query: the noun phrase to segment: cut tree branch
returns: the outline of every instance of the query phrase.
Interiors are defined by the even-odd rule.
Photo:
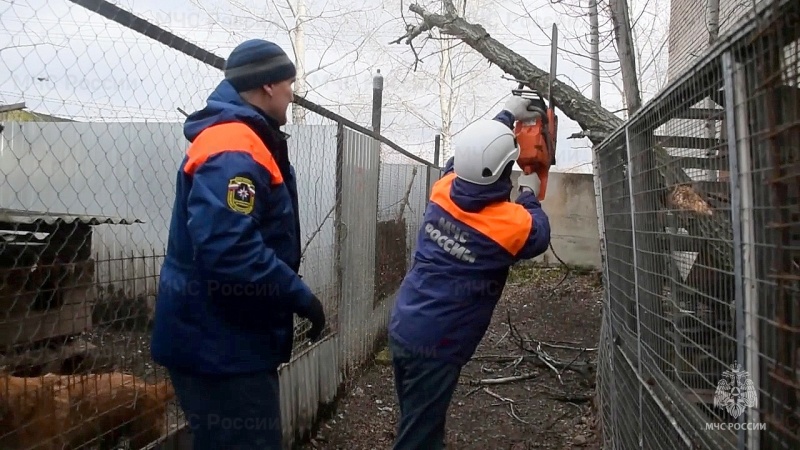
[[[415,26],[408,25],[404,36],[392,42],[399,43],[405,39],[405,43],[410,45],[414,38],[435,27],[439,29],[441,33],[457,37],[514,78],[531,88],[546,93],[549,85],[549,72],[538,67],[490,36],[482,25],[471,23],[451,12],[444,14],[434,13],[417,4],[411,4],[408,9],[419,16],[422,22]],[[556,78],[553,85],[553,95],[560,110],[568,117],[578,123],[583,130],[606,134],[612,132],[623,123],[623,120],[584,96],[579,91]],[[445,10],[454,11],[451,0],[444,0]],[[590,134],[590,140],[596,144],[603,140]]]
[[[576,357],[572,360],[568,362],[557,359],[543,351],[540,344],[533,346],[526,345],[533,341],[533,340],[517,330],[511,319],[511,312],[507,311],[507,321],[511,334],[511,339],[515,341],[519,349],[531,353],[536,356],[536,360],[556,373],[557,377],[561,382],[561,375],[566,369],[585,376],[595,372],[596,368],[594,364],[590,363],[588,360],[579,362]],[[582,355],[585,352],[581,351],[578,356]]]

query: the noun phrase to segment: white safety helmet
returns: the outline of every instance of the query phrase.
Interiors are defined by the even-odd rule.
[[[520,151],[513,131],[501,122],[489,119],[483,119],[472,123],[455,136],[453,143],[454,163],[454,171],[457,177],[469,182],[480,185],[490,185],[499,179],[509,162],[516,161]]]

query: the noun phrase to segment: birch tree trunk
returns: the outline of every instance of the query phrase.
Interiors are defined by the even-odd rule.
[[[709,34],[708,39],[709,48],[717,41],[719,33],[720,9],[720,5],[719,0],[708,0],[708,23],[707,25]],[[705,122],[706,138],[715,139],[717,132],[717,121],[712,118]],[[715,181],[719,178],[728,179],[728,171],[717,171],[709,169],[707,172],[707,177],[708,181]],[[717,107],[715,103],[711,98],[706,98],[704,102],[704,107],[709,110]],[[706,155],[711,158],[718,152],[714,150],[709,150]],[[726,129],[724,120],[723,119],[721,130],[724,133]],[[724,153],[725,149],[721,149],[719,153]]]
[[[591,66],[592,88],[592,100],[599,105],[601,104],[600,87],[599,42],[599,24],[597,0],[589,0],[590,39]]]
[[[440,62],[438,74],[439,96],[441,123],[440,133],[442,137],[441,148],[443,162],[447,160],[451,154],[452,120],[453,120],[452,113],[453,105],[455,101],[452,83],[452,74],[451,43],[451,39],[445,39],[440,33]]]
[[[295,30],[293,38],[293,43],[295,51],[296,62],[295,62],[297,73],[294,89],[295,93],[300,96],[305,97],[307,93],[306,84],[305,59],[305,35],[304,30],[307,13],[306,8],[306,0],[296,0],[295,9],[296,13],[295,18]],[[292,121],[296,124],[304,124],[306,115],[305,109],[293,104],[292,109]]]
[[[619,56],[625,102],[627,110],[627,117],[633,115],[641,106],[641,97],[638,77],[636,69],[636,60],[634,48],[632,41],[632,36],[630,20],[628,10],[627,0],[609,0],[609,4],[614,31],[615,39]]]

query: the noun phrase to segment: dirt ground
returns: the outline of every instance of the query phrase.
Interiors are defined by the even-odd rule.
[[[560,449],[597,449],[601,447],[595,420],[594,399],[596,348],[599,336],[602,286],[598,273],[573,270],[525,267],[514,270],[490,326],[473,359],[464,369],[449,411],[447,430],[447,449],[504,449],[521,450],[537,448]],[[394,438],[398,411],[394,391],[391,365],[387,365],[385,350],[359,379],[355,380],[337,406],[330,420],[320,425],[319,432],[300,449],[358,450],[390,449]],[[498,381],[509,376],[523,379]]]

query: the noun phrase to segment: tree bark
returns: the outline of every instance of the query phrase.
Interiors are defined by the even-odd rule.
[[[305,58],[306,51],[305,22],[307,18],[306,5],[306,0],[296,0],[294,44],[296,60],[297,75],[294,85],[295,93],[301,97],[305,97],[307,93]],[[292,105],[293,124],[305,124],[306,110],[298,105]]]
[[[599,29],[599,21],[597,0],[589,0],[590,38],[590,51],[592,59],[591,65],[592,85],[592,100],[601,106],[600,84]]]
[[[709,0],[707,6],[708,22],[707,24],[709,33],[708,40],[709,47],[713,46],[717,41],[719,33],[720,9],[720,0]],[[706,138],[716,138],[717,130],[717,125],[716,120],[711,118],[705,122],[706,130]],[[724,171],[707,170],[707,181],[716,181],[718,177],[725,181],[729,179],[728,171]],[[727,151],[723,148],[718,150],[712,148],[705,154],[709,157],[717,155],[727,155]],[[704,107],[710,110],[718,105],[709,97],[704,100]],[[727,128],[725,125],[728,117],[724,117],[721,124],[720,131],[725,134]],[[726,136],[723,134],[723,142]]]
[[[631,28],[628,10],[627,0],[609,0],[609,4],[620,63],[621,72],[623,83],[623,90],[628,112],[627,116],[630,117],[641,107],[641,97],[635,59],[635,55],[631,35]]]

